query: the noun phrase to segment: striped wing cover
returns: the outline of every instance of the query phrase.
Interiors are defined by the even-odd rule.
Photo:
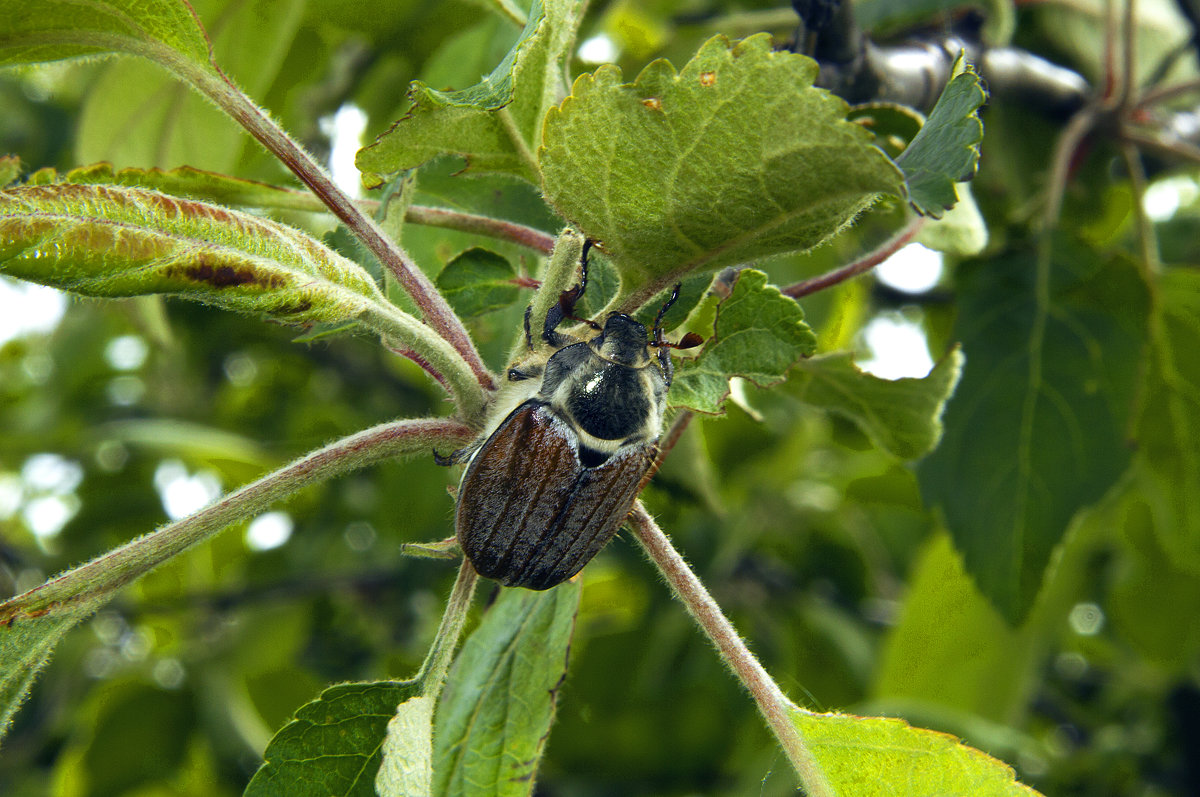
[[[460,485],[456,518],[457,539],[478,572],[503,584],[544,591],[575,575],[609,540],[625,520],[636,497],[641,479],[653,462],[654,443],[625,446],[597,468],[584,468],[570,442],[575,434],[540,401],[531,399],[517,408],[502,423],[473,458]]]

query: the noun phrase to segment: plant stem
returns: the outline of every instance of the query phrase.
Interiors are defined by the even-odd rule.
[[[396,421],[375,426],[321,448],[228,495],[196,513],[161,528],[0,604],[0,625],[21,617],[30,617],[76,605],[98,604],[112,597],[118,589],[185,550],[208,539],[230,525],[265,511],[269,506],[303,488],[346,472],[401,455],[427,452],[433,444],[470,440],[473,431],[457,421],[438,419]]]
[[[828,288],[873,269],[911,241],[925,224],[926,218],[922,216],[916,216],[898,233],[879,247],[859,260],[814,278],[795,283],[782,289],[782,293],[793,298],[799,298]]]
[[[638,500],[630,519],[639,540],[674,592],[703,630],[735,675],[751,693],[766,721],[799,775],[803,787],[808,797],[835,797],[835,792],[791,719],[791,714],[802,710],[788,699],[750,651],[707,590],[672,545],[667,537]]]
[[[478,579],[477,574],[469,560],[463,557],[457,577],[431,648],[416,677],[422,684],[422,694],[436,700],[442,688],[468,613]]]
[[[458,352],[483,388],[494,389],[494,381],[471,341],[464,326],[430,280],[384,232],[374,220],[360,209],[332,180],[322,167],[274,121],[242,92],[213,64],[213,71],[195,68],[179,69],[178,73],[227,113],[282,162],[317,195],[330,211],[346,225],[395,277],[417,306],[426,322]]]
[[[536,229],[504,220],[445,209],[413,205],[408,208],[406,215],[406,221],[413,223],[456,230],[511,241],[547,255],[552,252],[555,240],[553,236]]]

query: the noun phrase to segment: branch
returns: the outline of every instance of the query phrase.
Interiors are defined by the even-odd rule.
[[[194,514],[163,527],[0,604],[0,624],[9,625],[16,619],[69,613],[73,607],[86,606],[92,611],[113,596],[116,591],[169,559],[210,538],[233,523],[253,517],[275,503],[312,484],[399,455],[426,452],[434,442],[463,441],[471,438],[473,431],[454,420],[430,419],[398,421],[375,426],[326,446],[226,496]]]
[[[727,665],[750,692],[769,726],[796,770],[808,797],[834,797],[835,793],[812,753],[808,748],[790,716],[801,709],[789,700],[747,647],[718,605],[638,500],[630,519],[639,540],[674,592],[714,645]]]
[[[924,225],[926,218],[921,215],[912,219],[908,225],[878,248],[857,261],[819,276],[793,284],[782,289],[782,293],[793,298],[799,298],[828,288],[866,272],[883,262],[909,243],[917,234]]]

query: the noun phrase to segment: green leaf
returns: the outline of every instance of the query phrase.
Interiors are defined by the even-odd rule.
[[[718,305],[713,333],[706,342],[698,357],[679,360],[669,396],[670,405],[710,414],[719,413],[729,390],[729,379],[734,376],[744,377],[762,388],[784,380],[789,368],[815,351],[816,337],[804,321],[804,312],[795,301],[782,295],[776,287],[767,285],[767,274],[753,270],[742,270],[731,294]]]
[[[369,183],[379,183],[384,175],[416,167],[442,154],[456,154],[467,158],[466,171],[507,173],[537,184],[539,180],[534,154],[545,110],[561,96],[562,77],[583,5],[569,0],[534,0],[523,32],[500,64],[479,83],[461,91],[439,92],[416,80],[409,93],[414,104],[407,115],[357,154],[356,162]]]
[[[171,167],[181,164],[227,173],[237,168],[245,147],[258,148],[244,129],[187,84],[197,84],[193,75],[155,57],[170,73],[140,59],[123,59],[108,65],[86,94],[76,138],[76,158],[84,163],[107,160],[122,166]],[[248,97],[266,97],[294,40],[303,12],[305,0],[196,0],[192,3],[199,17],[209,22],[214,58]]]
[[[1016,253],[998,259],[965,264],[958,268],[960,307],[954,333],[967,355],[962,381],[945,414],[945,433],[940,447],[919,465],[918,475],[926,502],[942,507],[949,528],[981,590],[1011,622],[1024,617],[1037,593],[1052,552],[1076,512],[1098,500],[1128,466],[1131,453],[1126,436],[1145,335],[1148,295],[1133,264],[1120,257],[1110,258],[1064,241],[1055,246],[1048,262],[1040,263],[1034,253]]]
[[[184,60],[210,69],[208,41],[189,5],[179,0],[97,0],[83,4],[70,0],[40,0],[36,4],[18,0],[0,0],[0,65],[28,64],[112,52],[123,52],[142,55],[160,60]]]
[[[0,272],[84,295],[99,297],[123,297],[155,293],[173,295],[294,324],[355,320],[383,300],[377,286],[362,269],[306,235],[283,225],[233,210],[142,189],[111,186],[58,184],[18,187],[0,192]]]
[[[989,237],[988,228],[975,200],[969,182],[961,182],[954,187],[959,201],[941,217],[935,220],[931,219],[921,226],[915,240],[930,249],[962,257],[978,256],[986,248]]]
[[[938,218],[958,201],[954,184],[973,178],[978,165],[979,147],[983,137],[983,127],[977,112],[986,99],[986,93],[975,70],[961,54],[954,67],[954,76],[946,86],[924,125],[911,143],[895,160],[906,176],[909,200],[918,212]]]
[[[1161,276],[1155,298],[1149,365],[1135,434],[1139,444],[1136,465],[1152,522],[1163,548],[1175,563],[1195,573],[1200,573],[1200,435],[1200,276],[1193,269],[1170,269]]]
[[[463,252],[447,263],[436,279],[436,285],[460,317],[469,318],[510,306],[517,300],[520,290],[514,281],[517,275],[511,263],[501,255],[482,248],[474,247]]]
[[[918,459],[934,449],[941,437],[943,408],[957,385],[962,366],[962,353],[956,348],[943,358],[926,377],[889,380],[876,377],[857,368],[850,353],[836,353],[802,360],[796,374],[789,382],[789,389],[806,403],[846,417],[860,427],[878,446],[903,459]]]
[[[858,797],[890,797],[901,794],[910,797],[961,795],[980,797],[1034,796],[1037,792],[1017,782],[1011,767],[945,734],[912,727],[900,719],[833,714],[816,714],[797,710],[792,713],[793,720],[836,793]]]
[[[871,698],[889,705],[937,705],[1000,722],[1007,721],[1025,698],[1026,669],[1022,665],[1032,648],[1027,637],[1010,627],[974,585],[948,535],[937,534],[917,557],[898,621],[888,634]]]
[[[58,183],[114,185],[152,189],[165,193],[228,205],[257,208],[317,212],[328,212],[327,208],[309,191],[287,188],[184,166],[168,170],[131,168],[115,169],[108,161],[76,168],[61,174],[52,168],[41,169],[29,176],[26,185],[48,185]]]
[[[469,797],[476,795],[529,795],[552,720],[557,689],[563,678],[581,590],[578,581],[571,581],[544,592],[505,588],[460,652],[443,693],[437,714],[434,737],[434,795]]]
[[[376,797],[375,780],[381,764],[390,722],[400,706],[419,698],[420,684],[414,681],[383,681],[371,683],[341,684],[328,688],[314,701],[300,708],[294,719],[278,732],[268,745],[264,755],[265,761],[247,786],[244,797],[348,797],[352,795]]]
[[[818,66],[805,56],[772,50],[770,37],[762,33],[732,45],[724,37],[711,38],[678,74],[665,59],[650,63],[632,84],[624,83],[617,67],[606,66],[576,79],[572,95],[547,115],[541,159],[547,198],[558,211],[592,239],[601,240],[622,273],[624,294],[636,296],[635,306],[690,272],[753,261],[774,254],[810,249],[833,235],[882,193],[901,195],[903,177],[862,126],[845,121],[848,107],[841,99],[812,86]]]

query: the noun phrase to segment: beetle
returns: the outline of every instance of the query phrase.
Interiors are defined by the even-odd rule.
[[[692,332],[676,345],[662,339],[662,317],[678,296],[679,285],[657,315],[651,338],[643,324],[623,313],[610,313],[602,325],[573,317],[574,306],[586,288],[589,241],[583,247],[580,285],[563,293],[544,318],[540,337],[546,345],[536,352],[530,328],[530,307],[525,316],[525,339],[530,355],[507,371],[509,386],[499,398],[479,443],[452,456],[450,461],[469,461],[457,493],[455,520],[458,543],[478,573],[506,585],[544,591],[571,578],[609,541],[624,522],[656,457],[673,369],[669,349],[695,346],[703,340]],[[557,327],[567,318],[587,324],[583,338],[560,332]]]

